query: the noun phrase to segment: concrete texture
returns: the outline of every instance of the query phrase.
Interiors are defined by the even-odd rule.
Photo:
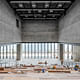
[[[33,73],[29,72],[31,73],[27,72],[27,74],[0,74],[0,80],[80,80],[80,72],[71,71],[73,72],[71,73],[47,73],[49,72],[43,73]]]
[[[21,22],[20,24],[20,28],[17,28],[16,25],[16,18],[20,19],[14,14],[14,11],[13,11],[5,0],[0,0],[0,43],[6,43],[19,42],[23,41],[21,42],[60,42],[75,43],[80,43],[80,0],[76,0],[76,1],[70,9],[68,10],[66,15],[59,20],[59,24],[58,25],[57,21],[36,21],[38,20],[34,21],[26,21],[22,22],[22,33],[21,30]]]
[[[20,28],[18,28],[16,26],[16,18],[20,19],[17,17],[16,16],[13,11],[10,7],[6,1],[7,0],[0,0],[0,43],[7,43],[16,42],[20,42],[21,40],[21,29],[20,31],[21,25],[21,24],[20,22]]]
[[[73,5],[68,11],[66,15],[65,17],[64,15],[64,17],[60,19],[59,24],[59,42],[63,42],[74,43],[80,43],[80,0],[76,0],[76,1]]]
[[[22,41],[25,42],[57,42],[58,40],[58,31],[57,22],[55,21],[25,21],[21,24],[23,25],[22,28]]]

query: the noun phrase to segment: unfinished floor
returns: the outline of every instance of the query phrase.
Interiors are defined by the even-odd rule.
[[[15,75],[11,74],[0,74],[0,80],[80,80],[80,72],[74,72],[74,71],[70,73],[46,73],[48,72],[44,73],[33,73],[19,74],[13,74]]]

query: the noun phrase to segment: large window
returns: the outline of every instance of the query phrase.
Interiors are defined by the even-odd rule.
[[[64,44],[64,60],[73,60],[73,46],[69,44]]]
[[[17,45],[15,44],[12,44],[8,45],[1,45],[0,48],[0,59],[16,59],[17,51]]]
[[[25,59],[50,59],[48,58],[55,59],[59,59],[59,44],[57,43],[23,43],[22,46],[22,58]]]

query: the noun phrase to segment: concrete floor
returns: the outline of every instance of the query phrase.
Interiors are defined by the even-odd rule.
[[[80,80],[80,72],[73,72],[69,74],[70,73],[49,73],[45,72],[47,73],[33,73],[19,74],[0,74],[0,80]]]

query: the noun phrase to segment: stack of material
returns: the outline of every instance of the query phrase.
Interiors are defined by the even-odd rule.
[[[67,73],[71,73],[71,71],[69,70],[59,70],[53,69],[49,69],[48,72],[62,72]]]
[[[32,65],[24,65],[22,66],[27,68],[28,67],[35,67],[35,66],[31,64]]]
[[[0,71],[3,71],[5,69],[2,67],[0,67]]]
[[[0,73],[8,73],[8,72],[5,68],[1,67],[0,68]]]

